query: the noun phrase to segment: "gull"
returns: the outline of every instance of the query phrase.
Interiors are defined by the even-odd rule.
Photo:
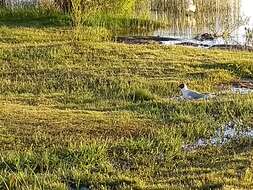
[[[190,13],[189,12],[195,13],[196,9],[196,5],[194,4],[193,0],[187,0],[186,12]]]
[[[189,89],[188,88],[186,84],[180,84],[179,87],[180,88],[183,95],[184,100],[185,99],[192,100],[201,99],[205,99],[209,97],[207,94],[203,94]]]

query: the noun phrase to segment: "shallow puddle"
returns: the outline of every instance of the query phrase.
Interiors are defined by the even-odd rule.
[[[237,128],[237,126],[231,122],[223,128],[220,128],[215,132],[214,136],[209,139],[199,138],[196,142],[191,144],[187,144],[183,145],[183,149],[186,150],[193,150],[201,147],[212,146],[221,146],[228,142],[232,140],[243,138],[253,138],[253,129],[244,129]]]
[[[232,87],[232,89],[231,89],[233,93],[245,94],[249,94],[253,93],[253,89],[245,88]]]
[[[253,93],[253,81],[251,80],[243,80],[238,82],[234,82],[234,84],[233,84],[231,89],[232,93],[246,94],[250,94]]]

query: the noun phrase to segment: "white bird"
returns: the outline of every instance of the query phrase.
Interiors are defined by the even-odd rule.
[[[186,99],[192,100],[195,99],[195,100],[198,99],[205,99],[209,97],[208,95],[204,94],[191,90],[189,90],[186,84],[180,84],[179,87],[180,88],[183,95],[183,98]]]
[[[191,13],[189,12],[195,13],[196,9],[196,5],[194,4],[193,0],[187,0],[187,3],[186,12]]]

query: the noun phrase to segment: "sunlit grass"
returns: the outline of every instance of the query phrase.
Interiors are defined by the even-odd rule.
[[[220,93],[220,85],[224,83],[228,89],[232,81],[244,78],[252,79],[253,68],[252,64],[253,54],[248,52],[235,52],[154,45],[127,45],[109,42],[106,36],[108,31],[102,28],[90,28],[84,31],[83,38],[76,40],[70,28],[14,28],[5,26],[0,28],[0,158],[0,189],[63,189],[88,187],[94,189],[178,189],[241,188],[248,189],[252,188],[252,139],[236,139],[222,146],[209,146],[191,151],[184,151],[181,145],[194,142],[200,138],[209,138],[221,127],[232,121],[243,123],[242,128],[253,128],[252,110],[253,104],[252,95],[242,95],[227,93],[221,94],[211,100],[193,101],[185,101],[174,98],[181,95],[177,86],[184,81],[189,87],[202,92]]]

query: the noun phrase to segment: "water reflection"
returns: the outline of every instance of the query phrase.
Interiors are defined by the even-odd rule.
[[[237,125],[232,122],[231,122],[222,128],[218,128],[214,135],[214,136],[209,139],[199,138],[195,143],[189,144],[184,144],[182,148],[187,151],[192,150],[199,148],[203,148],[209,146],[221,146],[234,140],[240,141],[240,139],[245,138],[252,139],[253,137],[253,129],[243,129],[237,128]]]
[[[253,27],[253,13],[252,9],[253,5],[253,0],[169,0],[153,0],[151,4],[151,9],[150,16],[153,20],[160,21],[166,24],[167,27],[155,30],[151,35],[167,37],[172,37],[182,39],[183,42],[197,43],[210,45],[223,44],[246,44],[246,32],[245,27]],[[204,33],[210,33],[221,36],[213,40],[202,42],[192,39],[198,34],[202,34]],[[246,18],[250,18],[247,25],[245,22]],[[167,44],[176,43],[174,42],[164,42]]]
[[[246,16],[251,17],[250,22],[249,20],[249,25],[253,26],[253,13],[252,9],[253,5],[253,1],[251,0],[241,0],[241,10],[242,14]]]

